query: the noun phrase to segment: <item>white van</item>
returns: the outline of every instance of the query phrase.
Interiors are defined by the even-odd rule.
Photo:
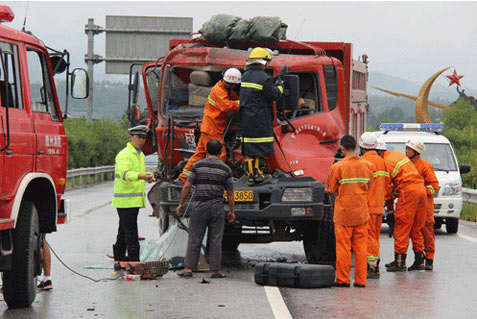
[[[383,123],[380,127],[380,131],[374,133],[386,143],[388,150],[396,150],[405,154],[405,145],[410,138],[417,138],[423,142],[425,146],[425,151],[421,154],[422,158],[429,162],[434,166],[434,170],[439,182],[439,189],[434,198],[434,207],[435,229],[439,229],[442,224],[446,224],[446,232],[455,234],[458,230],[458,223],[462,207],[462,183],[461,174],[470,172],[470,165],[463,165],[459,167],[457,158],[451,143],[445,136],[439,134],[443,128],[442,124],[395,123]]]

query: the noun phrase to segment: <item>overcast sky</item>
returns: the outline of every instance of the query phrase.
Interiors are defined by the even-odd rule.
[[[84,27],[89,18],[94,18],[95,24],[105,27],[105,15],[157,16],[175,16],[192,17],[195,33],[214,14],[224,13],[236,15],[247,19],[256,16],[279,16],[288,26],[287,37],[291,39],[304,40],[353,42],[355,58],[364,53],[368,54],[370,61],[370,71],[378,71],[408,79],[420,85],[434,73],[447,66],[453,66],[459,74],[466,75],[461,80],[462,88],[477,89],[477,2],[310,2],[273,1],[267,2],[247,1],[233,2],[229,1],[211,2],[196,1],[192,2],[175,1],[171,2],[132,2],[127,1],[101,2],[53,2],[31,1],[28,9],[26,29],[31,31],[49,46],[58,49],[66,48],[72,53],[74,66],[84,66],[83,57],[87,50],[87,38],[84,32]],[[27,2],[6,2],[15,13],[15,20],[8,24],[21,30],[27,7]],[[104,34],[95,37],[95,54],[104,55],[104,43],[105,39]],[[95,79],[107,79],[110,75],[104,75],[104,63],[95,66]],[[442,75],[436,82],[447,86],[448,80]],[[453,69],[443,74],[450,74]]]

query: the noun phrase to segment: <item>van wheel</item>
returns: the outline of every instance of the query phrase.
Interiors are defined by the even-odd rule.
[[[324,216],[322,221],[307,221],[303,231],[303,245],[307,261],[311,264],[326,264],[335,266],[336,258],[336,249],[333,216],[335,195],[329,195],[328,200],[331,206],[324,208]]]
[[[452,234],[453,234],[457,233],[458,229],[459,219],[457,218],[450,218],[446,219],[446,229],[447,233]]]
[[[435,220],[434,227],[434,229],[440,229],[442,225],[442,220]]]
[[[21,205],[16,227],[13,236],[14,247],[12,267],[10,271],[3,272],[3,292],[4,298],[9,307],[15,308],[18,307],[29,307],[35,299],[37,290],[36,285],[37,264],[41,263],[39,244],[41,237],[39,231],[39,223],[37,210],[34,204],[29,201],[23,201]]]

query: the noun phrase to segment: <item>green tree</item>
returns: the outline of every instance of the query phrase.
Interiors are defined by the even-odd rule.
[[[471,172],[462,176],[464,187],[476,188],[477,184],[477,117],[477,113],[472,105],[463,99],[459,99],[451,105],[451,110],[444,110],[442,117],[442,121],[444,124],[444,129],[442,133],[453,143],[458,159],[460,165],[465,164],[470,164],[472,167]]]

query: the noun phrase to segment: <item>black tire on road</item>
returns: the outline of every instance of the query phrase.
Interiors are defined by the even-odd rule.
[[[442,225],[442,220],[437,220],[436,218],[434,225],[434,229],[440,229]]]
[[[459,220],[458,218],[447,218],[446,221],[446,230],[448,234],[453,234],[457,233],[458,230]]]
[[[303,232],[303,245],[307,261],[311,264],[325,264],[335,266],[336,258],[336,248],[334,228],[333,217],[334,195],[329,197],[330,207],[324,207],[324,218],[320,221],[308,221],[304,227]]]
[[[9,307],[13,308],[22,307],[29,307],[35,299],[37,290],[36,285],[36,272],[38,269],[38,264],[41,262],[39,246],[39,242],[41,239],[39,231],[39,223],[37,210],[34,204],[29,201],[23,201],[21,205],[15,230],[13,236],[14,248],[13,257],[12,270],[3,272],[3,292],[4,298]]]

